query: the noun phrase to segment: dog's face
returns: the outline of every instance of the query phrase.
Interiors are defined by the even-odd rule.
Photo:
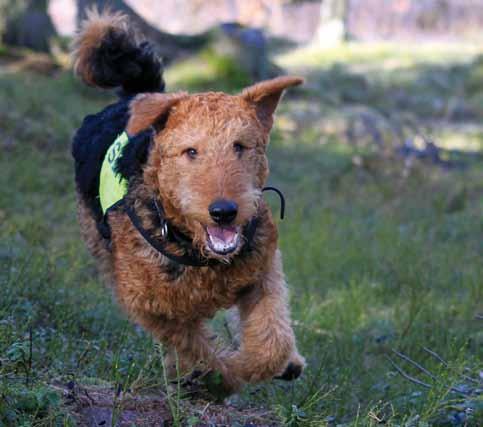
[[[285,88],[301,83],[301,79],[286,77],[261,83],[246,89],[241,95],[233,96],[221,93],[208,93],[192,95],[180,94],[171,95],[157,94],[142,95],[134,100],[131,106],[131,117],[128,127],[128,133],[135,133],[161,121],[164,126],[157,134],[145,170],[145,179],[161,197],[168,216],[189,231],[197,248],[206,255],[214,258],[227,259],[239,252],[243,245],[243,229],[256,215],[264,184],[268,175],[266,151],[275,108]]]
[[[203,94],[191,96],[181,101],[172,110],[168,118],[165,129],[156,138],[155,149],[160,152],[157,176],[160,191],[176,206],[183,217],[191,223],[190,227],[206,251],[214,255],[224,256],[236,252],[242,245],[242,229],[256,214],[262,188],[268,173],[268,168],[265,153],[267,133],[257,121],[255,113],[248,108],[245,101],[240,98],[221,94]]]

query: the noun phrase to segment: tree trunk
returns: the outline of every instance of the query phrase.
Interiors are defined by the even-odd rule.
[[[52,21],[48,13],[48,0],[28,0],[24,9],[21,13],[10,17],[7,21],[6,26],[6,30],[3,39],[4,43],[10,45],[29,48],[36,51],[46,52],[50,52],[50,39],[57,34]]]
[[[198,50],[204,46],[210,39],[210,32],[197,35],[175,35],[161,31],[151,25],[147,22],[134,10],[122,0],[77,0],[77,20],[78,24],[85,18],[87,9],[91,7],[96,7],[101,11],[106,8],[122,12],[129,16],[130,20],[134,25],[145,37],[156,45],[158,49],[158,53],[168,62],[177,57],[186,53]]]
[[[320,21],[318,29],[316,33],[316,43],[326,45],[336,44],[347,40],[348,35],[347,30],[347,23],[350,4],[350,0],[322,0],[320,11]]]

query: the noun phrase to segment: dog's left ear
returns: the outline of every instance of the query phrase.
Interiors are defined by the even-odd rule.
[[[134,135],[149,128],[149,127],[154,126],[159,122],[166,119],[171,109],[181,100],[187,97],[189,95],[183,91],[179,93],[166,94],[162,93],[148,93],[137,95],[130,103],[130,115],[126,129],[126,130],[130,136]]]
[[[304,81],[301,77],[285,76],[274,78],[274,79],[263,81],[244,89],[241,94],[242,99],[243,98],[255,107],[257,116],[262,125],[269,131],[272,127],[273,123],[273,115],[285,89],[302,84]]]

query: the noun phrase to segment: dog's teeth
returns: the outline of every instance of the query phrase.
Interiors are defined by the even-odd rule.
[[[224,228],[216,226],[211,226],[207,228],[207,232],[210,246],[213,251],[219,253],[227,253],[233,251],[237,247],[239,239],[239,231],[236,227]]]

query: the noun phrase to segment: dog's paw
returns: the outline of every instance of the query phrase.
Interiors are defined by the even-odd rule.
[[[278,379],[286,381],[291,381],[297,379],[301,374],[303,370],[303,366],[301,365],[297,365],[291,362],[290,362],[283,373],[280,375],[275,377],[275,379]]]
[[[274,378],[286,381],[292,381],[298,378],[302,373],[305,366],[305,361],[303,357],[296,353],[291,359],[288,364],[283,373]]]

